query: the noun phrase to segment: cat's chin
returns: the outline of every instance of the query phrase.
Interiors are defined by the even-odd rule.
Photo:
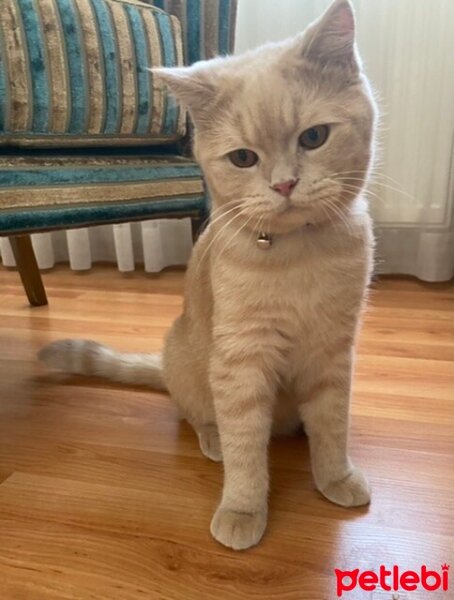
[[[290,207],[284,210],[268,216],[264,219],[265,227],[265,232],[271,234],[278,234],[289,233],[306,227],[312,225],[320,224],[326,222],[326,216],[320,210],[314,209],[309,210],[307,207]]]

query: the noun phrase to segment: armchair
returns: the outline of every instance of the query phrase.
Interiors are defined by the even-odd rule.
[[[16,0],[3,0],[0,15],[0,236],[9,236],[29,303],[39,306],[48,303],[31,244],[30,233],[157,218],[192,218],[194,236],[207,215],[208,208],[201,171],[188,154],[187,116],[148,71],[148,67],[186,64],[232,51],[237,0]]]

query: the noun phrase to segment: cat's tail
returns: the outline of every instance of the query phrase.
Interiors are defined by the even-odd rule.
[[[42,348],[38,354],[38,358],[46,364],[67,373],[99,376],[117,382],[131,384],[146,385],[158,390],[166,390],[162,367],[162,359],[160,354],[143,354],[123,353],[89,340],[67,339],[51,343]]]

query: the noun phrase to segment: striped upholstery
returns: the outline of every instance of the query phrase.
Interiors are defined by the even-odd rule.
[[[3,233],[20,230],[75,226],[92,222],[119,221],[125,214],[128,219],[139,218],[157,214],[192,214],[200,218],[204,216],[205,204],[203,180],[199,167],[194,162],[179,156],[169,155],[156,156],[143,151],[135,153],[107,155],[99,152],[60,156],[56,153],[37,153],[26,156],[0,157],[0,229]]]
[[[199,60],[208,59],[218,55],[233,53],[237,4],[237,0],[143,0],[164,10],[170,14],[177,16],[182,26],[186,64],[191,64]]]
[[[170,66],[183,64],[183,49],[179,20],[148,3],[137,0],[0,0],[0,145],[74,146],[142,144],[174,142],[185,134],[185,116],[160,83],[154,81],[146,67],[163,65]]]
[[[206,58],[232,50],[237,0],[0,0],[0,147],[0,213],[0,235],[167,216],[205,218],[208,208],[201,172],[193,161],[176,155],[176,145],[168,142],[181,138],[185,130],[185,116],[149,78],[145,78],[144,65],[179,64]],[[165,145],[146,147],[151,142]],[[35,143],[39,148],[22,148]],[[181,38],[178,18],[183,26]]]

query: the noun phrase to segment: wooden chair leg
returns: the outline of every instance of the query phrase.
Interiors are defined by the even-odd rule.
[[[42,306],[48,303],[45,290],[37,263],[32,244],[30,235],[18,235],[18,236],[9,237],[21,279],[29,301],[32,306]]]

